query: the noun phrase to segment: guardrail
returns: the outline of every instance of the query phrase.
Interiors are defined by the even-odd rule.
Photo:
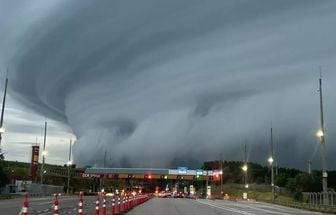
[[[263,202],[264,202],[281,205],[283,206],[295,208],[302,209],[306,209],[306,210],[322,212],[329,213],[336,213],[336,208],[335,206],[321,205],[313,205],[308,203],[294,202],[288,202],[276,200],[263,200]]]

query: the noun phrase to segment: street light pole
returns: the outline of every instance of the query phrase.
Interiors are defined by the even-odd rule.
[[[220,177],[221,183],[220,189],[221,193],[221,198],[223,195],[223,162],[222,153],[220,153],[220,173],[221,179]]]
[[[273,163],[274,159],[273,155],[274,157],[273,146],[273,131],[272,126],[270,132],[271,130],[271,155],[269,159],[269,160],[271,167],[271,180],[272,196],[272,200],[276,199],[275,198],[274,181],[274,168]]]
[[[247,177],[247,172],[248,168],[247,163],[247,147],[245,143],[244,154],[244,169],[243,169],[245,173],[244,176],[245,188],[248,188]]]
[[[4,132],[3,124],[4,114],[5,105],[7,89],[8,82],[8,78],[6,77],[5,83],[5,87],[3,99],[2,106],[1,114],[0,125],[0,161],[4,160],[4,156],[2,152],[1,145],[2,135]]]
[[[208,176],[209,178],[208,174],[208,170],[206,170],[206,187],[205,192],[206,196],[205,194],[206,198],[208,198],[208,185],[209,187],[208,183],[209,184],[208,180],[209,180]]]
[[[318,133],[319,138],[320,142],[321,149],[322,169],[322,179],[323,197],[323,201],[324,205],[328,205],[328,197],[327,193],[328,191],[327,178],[328,176],[326,168],[326,156],[325,139],[325,135],[324,137],[325,131],[324,125],[323,106],[322,87],[321,66],[320,68],[319,88],[320,104],[320,115],[321,129]]]
[[[72,146],[72,141],[70,138],[70,142],[69,146],[70,144],[69,148],[70,146],[69,151],[68,166],[67,182],[67,193],[69,196],[70,190],[70,183],[71,171],[70,173],[71,169],[71,164],[72,164],[71,160]]]
[[[43,184],[44,172],[45,164],[46,148],[45,150],[46,146],[46,141],[47,125],[47,121],[45,121],[44,137],[43,149],[42,156],[42,162],[40,174],[40,183]]]

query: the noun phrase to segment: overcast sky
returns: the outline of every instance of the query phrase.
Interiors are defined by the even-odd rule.
[[[5,118],[6,135],[2,146],[7,159],[29,161],[31,143],[42,142],[44,119],[51,123],[47,144],[50,152],[46,162],[59,163],[66,162],[70,138],[77,139],[74,144],[74,160],[79,165],[102,166],[106,151],[108,167],[168,167],[187,166],[191,168],[199,167],[204,160],[215,160],[221,157],[226,160],[242,160],[244,144],[248,145],[248,159],[265,165],[270,152],[270,126],[274,131],[275,153],[277,163],[282,166],[306,169],[307,160],[313,159],[313,168],[319,169],[319,151],[315,133],[319,126],[319,99],[318,90],[319,66],[322,65],[326,129],[326,145],[328,153],[328,167],[335,169],[336,137],[335,90],[336,72],[336,1],[282,0],[187,0],[146,0],[142,1],[120,0],[102,0],[98,1],[78,0],[67,1],[63,0],[0,0],[0,70],[3,83],[7,66],[9,70],[9,97]]]

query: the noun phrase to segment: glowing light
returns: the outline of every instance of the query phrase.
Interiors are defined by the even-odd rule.
[[[318,130],[316,133],[316,136],[322,138],[320,137],[324,136],[324,134],[322,130]]]
[[[68,161],[68,163],[67,163],[69,166],[72,165],[72,161]]]
[[[242,169],[245,173],[246,172],[248,168],[246,164],[242,167]]]
[[[269,157],[268,161],[271,165],[273,162],[274,161],[272,157]]]
[[[47,154],[47,151],[43,151],[42,154],[44,156],[48,155]]]
[[[247,184],[246,183],[245,188],[249,188],[249,185]]]

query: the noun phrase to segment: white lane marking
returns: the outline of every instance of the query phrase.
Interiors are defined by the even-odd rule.
[[[250,208],[254,210],[258,210],[268,213],[274,214],[287,215],[291,215],[290,213],[277,211],[273,211],[265,209],[261,207],[257,207],[249,205],[247,205],[247,204],[243,206]],[[276,208],[268,207],[271,209],[275,209]],[[280,209],[279,207],[278,209]]]
[[[48,201],[48,202],[34,203],[34,205],[40,205],[38,206],[49,204],[53,204],[53,202],[52,201]]]
[[[288,207],[281,205],[274,204],[261,202],[256,202],[256,204],[260,205],[262,207],[272,209],[276,208],[281,210],[285,210],[290,211],[287,213],[291,214],[295,212],[295,213],[308,214],[324,214],[319,212],[314,212],[304,209]]]
[[[22,207],[19,213],[19,215],[23,214],[22,213],[22,209],[23,211]]]
[[[214,207],[224,210],[237,213],[239,214],[248,215],[258,215],[253,213],[243,211],[241,210],[236,209],[222,205],[220,206],[213,204],[212,204],[209,202],[203,202],[199,200],[195,200],[198,202],[202,204],[203,204]]]

